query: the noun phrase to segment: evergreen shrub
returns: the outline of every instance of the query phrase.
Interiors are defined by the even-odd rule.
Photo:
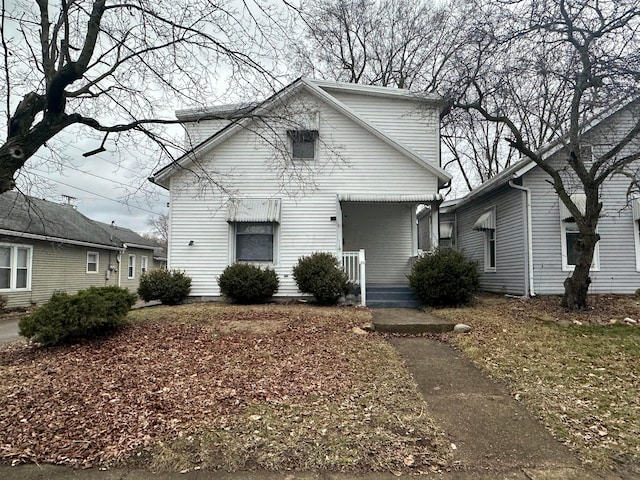
[[[276,273],[273,269],[268,267],[264,269],[254,265],[243,263],[234,263],[226,268],[218,280],[222,294],[233,302],[242,304],[263,303],[269,300],[277,291],[279,287],[279,281]]]
[[[157,300],[166,305],[176,305],[180,303],[189,295],[191,287],[191,278],[181,271],[175,270],[158,269],[146,272],[141,276],[137,293],[146,302]]]
[[[346,274],[340,267],[338,259],[330,253],[324,252],[316,252],[311,255],[299,258],[297,265],[293,268],[293,275],[299,290],[304,293],[312,294],[317,302],[323,305],[335,305],[341,297],[347,295],[351,287],[351,285]]]

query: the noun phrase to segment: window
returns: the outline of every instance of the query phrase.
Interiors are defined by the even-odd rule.
[[[315,159],[316,149],[316,141],[318,137],[318,130],[289,130],[287,133],[291,141],[291,148],[293,159],[311,160]]]
[[[86,272],[89,273],[97,273],[99,268],[99,254],[96,252],[88,252],[87,255],[87,263]]]
[[[143,274],[147,272],[148,268],[148,257],[146,256],[142,256],[141,259],[141,273]]]
[[[495,229],[490,229],[485,232],[485,271],[496,271],[496,248]]]
[[[576,265],[577,257],[576,244],[580,234],[577,224],[573,221],[569,220],[562,220],[561,225],[562,255],[562,265],[563,271],[572,271]],[[596,245],[591,270],[599,270],[599,241]]]
[[[476,221],[473,227],[474,230],[484,232],[484,272],[496,272],[496,210],[494,206],[481,214]]]
[[[274,223],[258,222],[242,222],[235,225],[235,261],[274,262],[274,235],[275,227]]]
[[[128,258],[128,278],[130,279],[134,279],[135,277],[135,255],[129,255]]]
[[[632,212],[634,235],[635,239],[636,253],[636,270],[640,272],[640,198],[634,198],[632,205]]]
[[[0,291],[5,290],[27,290],[31,288],[31,279],[32,247],[20,245],[0,244]]]

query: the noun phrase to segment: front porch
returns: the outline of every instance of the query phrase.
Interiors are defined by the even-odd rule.
[[[415,200],[399,201],[339,201],[340,221],[338,231],[339,259],[351,282],[360,287],[360,303],[364,306],[383,308],[419,307],[419,302],[409,287],[408,278],[413,263],[418,255],[418,235],[416,213],[418,204]]]

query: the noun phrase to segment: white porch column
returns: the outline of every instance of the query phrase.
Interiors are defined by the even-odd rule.
[[[431,204],[430,228],[431,240],[431,250],[433,250],[439,246],[439,207],[436,205],[434,209],[434,204]]]
[[[359,273],[360,279],[361,301],[361,306],[366,306],[366,275],[365,270],[366,272],[365,250],[360,248],[359,253]]]

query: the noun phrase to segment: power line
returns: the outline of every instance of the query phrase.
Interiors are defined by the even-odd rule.
[[[107,197],[103,195],[99,194],[83,189],[79,187],[68,184],[59,180],[57,180],[35,173],[32,174],[43,179],[52,181],[68,187],[96,196],[100,198],[118,203],[129,208],[132,208],[156,215],[159,213],[157,212],[132,205],[130,205],[122,201]]]

